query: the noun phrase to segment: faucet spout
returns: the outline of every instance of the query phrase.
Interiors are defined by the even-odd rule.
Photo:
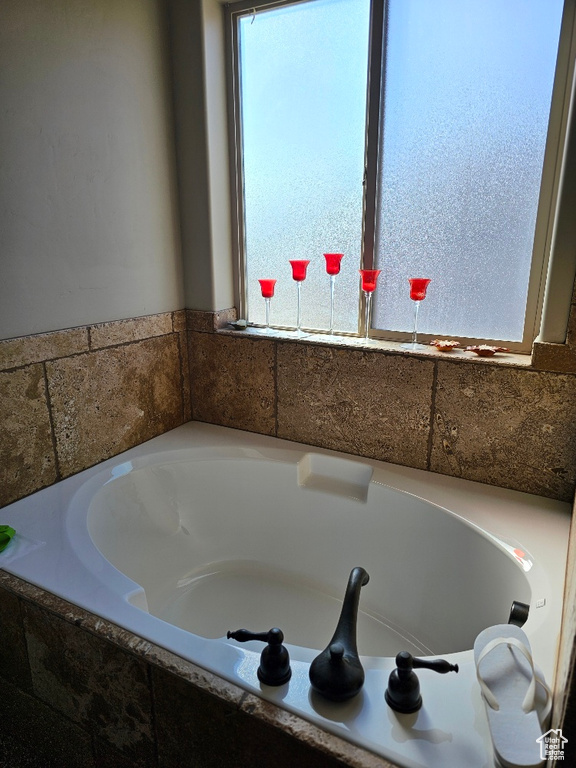
[[[370,577],[363,567],[355,567],[350,574],[338,623],[331,640],[325,650],[314,659],[310,667],[309,676],[312,687],[315,691],[326,698],[336,701],[344,701],[356,695],[360,690],[364,682],[364,671],[360,661],[357,649],[357,618],[361,587],[368,583]]]

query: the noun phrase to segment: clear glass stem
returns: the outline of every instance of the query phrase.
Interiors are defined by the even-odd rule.
[[[335,279],[335,275],[330,275],[330,321],[329,332],[333,334],[334,322],[334,295]]]
[[[301,329],[301,282],[297,280],[297,330],[300,331]]]
[[[414,327],[412,335],[412,344],[415,345],[417,344],[417,332],[418,316],[420,301],[415,301],[414,322]]]
[[[265,298],[265,318],[266,328],[269,328],[270,306],[270,298]]]
[[[369,334],[371,313],[371,308],[372,292],[365,292],[365,317],[364,338],[367,339],[369,338]]]

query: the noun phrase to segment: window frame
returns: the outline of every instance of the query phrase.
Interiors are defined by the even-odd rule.
[[[541,328],[548,277],[553,265],[554,228],[563,168],[564,144],[571,102],[575,85],[570,76],[573,65],[573,50],[576,45],[576,0],[564,0],[557,58],[533,242],[523,336],[520,342],[454,336],[463,344],[502,343],[513,352],[529,354]],[[242,132],[238,35],[238,17],[265,10],[314,1],[308,0],[240,0],[224,7],[228,98],[232,240],[236,301],[240,316],[246,316],[246,261],[243,205]],[[367,82],[367,107],[365,137],[365,173],[362,210],[363,214],[359,268],[373,269],[376,232],[377,187],[379,167],[380,109],[387,0],[372,0],[370,14],[368,77]],[[401,342],[409,339],[410,333],[375,328],[371,325],[368,332],[369,339]],[[336,333],[342,336],[363,337],[365,333],[365,316],[364,295],[358,287],[358,330],[356,334]],[[433,337],[422,333],[418,336],[425,340]],[[327,332],[318,329],[318,335]]]

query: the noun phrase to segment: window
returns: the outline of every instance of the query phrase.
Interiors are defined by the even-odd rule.
[[[346,334],[361,333],[364,319],[358,269],[362,267],[382,270],[373,301],[370,336],[402,340],[409,336],[414,318],[407,278],[424,276],[432,280],[418,315],[421,334],[480,341],[495,340],[517,350],[528,351],[535,334],[546,256],[545,241],[537,227],[547,228],[552,190],[541,185],[563,7],[560,0],[356,0],[305,0],[295,3],[241,4],[229,6],[236,159],[238,243],[243,314],[255,325],[264,325],[265,309],[258,278],[277,278],[270,310],[271,326],[296,327],[296,289],[288,260],[310,259],[306,280],[301,285],[302,327],[327,332],[330,321],[330,284],[322,254],[337,251],[345,254],[334,287],[334,331]]]

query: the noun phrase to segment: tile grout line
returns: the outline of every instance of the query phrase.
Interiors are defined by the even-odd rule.
[[[52,409],[52,405],[49,386],[47,368],[47,361],[43,361],[41,365],[42,365],[44,384],[44,388],[47,408],[50,428],[50,437],[54,456],[56,477],[58,481],[62,480],[62,476],[58,452],[54,421]]]
[[[181,420],[182,425],[186,421],[185,404],[186,377],[185,373],[184,357],[188,363],[188,355],[183,352],[183,343],[187,345],[187,332],[181,333],[173,330],[176,339],[178,354],[180,377],[180,398]],[[184,335],[184,342],[182,339],[182,335]],[[190,403],[190,413],[191,411],[191,402]],[[191,401],[191,396],[189,394],[189,398]]]
[[[158,767],[160,758],[159,751],[158,728],[157,715],[156,696],[153,671],[152,666],[149,662],[146,662],[147,670],[148,687],[150,699],[151,732],[152,733],[154,748],[154,765]]]
[[[434,366],[432,383],[430,409],[430,420],[427,444],[426,466],[426,470],[430,472],[432,453],[435,422],[435,413],[438,373],[438,361],[434,361]]]
[[[278,342],[274,340],[274,376],[273,380],[274,386],[274,417],[275,421],[274,428],[274,436],[278,438]]]

